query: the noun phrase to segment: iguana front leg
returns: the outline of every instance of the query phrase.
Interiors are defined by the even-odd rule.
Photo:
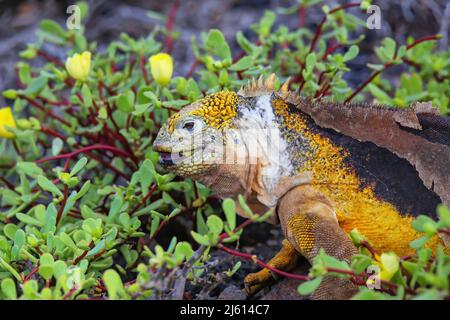
[[[266,264],[277,269],[285,271],[289,271],[293,269],[297,263],[299,256],[299,254],[293,246],[287,240],[283,240],[282,247],[280,251]],[[265,268],[256,273],[252,273],[247,275],[244,281],[246,291],[249,296],[254,295],[266,286],[274,282],[276,275],[272,273],[269,269]]]
[[[328,255],[350,262],[352,255],[356,254],[357,250],[349,238],[339,225],[332,205],[328,199],[322,194],[310,186],[299,186],[286,194],[281,200],[278,208],[278,212],[283,232],[287,240],[295,250],[306,258],[311,262],[319,252],[322,247]],[[327,276],[313,295],[312,299],[349,299],[356,291],[356,286],[349,281],[351,280]],[[263,287],[268,281],[270,272],[262,270],[258,273],[248,275],[245,280],[246,283],[251,283],[256,288]],[[264,281],[258,284],[255,279]],[[287,266],[292,267],[292,264],[284,264]],[[254,293],[254,290],[249,293]]]

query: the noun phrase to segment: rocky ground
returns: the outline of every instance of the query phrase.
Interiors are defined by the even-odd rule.
[[[236,45],[234,38],[237,31],[242,30],[246,35],[250,35],[250,25],[259,20],[265,10],[282,6],[286,7],[294,4],[296,0],[182,0],[175,22],[175,29],[180,31],[180,38],[176,41],[173,53],[176,61],[175,72],[179,74],[185,74],[194,60],[190,47],[191,37],[211,28],[221,29],[234,49]],[[351,67],[355,71],[348,80],[355,85],[367,77],[366,63],[373,59],[372,48],[384,37],[388,35],[403,43],[408,36],[420,37],[440,32],[444,37],[441,43],[442,48],[447,48],[450,29],[450,2],[446,0],[382,0],[373,2],[381,6],[382,16],[382,29],[375,31],[366,30],[366,39],[361,46],[361,54]],[[63,24],[67,18],[66,9],[72,1],[46,0],[10,1],[0,0],[0,91],[15,86],[16,81],[14,65],[18,60],[18,52],[35,39],[35,32],[41,19],[50,18]],[[123,31],[135,37],[146,36],[159,22],[146,14],[149,9],[167,15],[174,1],[140,0],[121,1],[115,0],[89,1],[91,8],[86,27],[88,39],[98,41],[100,48],[116,37]],[[225,281],[208,280],[201,286],[191,286],[192,298],[215,299],[245,299],[242,280],[247,273],[257,271],[259,267],[248,261],[242,261],[242,267],[232,278]],[[240,243],[240,251],[255,254],[267,262],[280,248],[282,236],[278,227],[265,224],[256,224],[246,229]],[[259,295],[254,299],[300,299],[296,291],[298,283],[292,280],[285,280]],[[239,260],[222,252],[215,252],[208,266],[210,273],[228,270]],[[307,27],[315,27],[323,16],[320,10],[311,10],[307,16]],[[296,27],[298,16],[292,15],[278,21],[291,27]],[[304,261],[296,272],[307,273],[308,264]],[[326,1],[331,8],[348,1]],[[51,52],[55,55],[65,56],[63,52]],[[0,107],[6,102],[0,96]],[[397,72],[394,67],[392,72]]]

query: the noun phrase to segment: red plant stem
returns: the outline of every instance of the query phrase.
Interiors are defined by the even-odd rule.
[[[194,192],[195,199],[198,199],[199,197],[199,193],[196,181],[192,181]]]
[[[111,148],[116,149],[118,149],[114,151],[127,155],[127,153],[126,152],[108,145],[105,146],[101,145],[98,145],[94,146],[84,147],[71,153],[57,156],[53,157],[44,158],[37,161],[35,162],[40,163],[47,161],[63,158],[71,158],[77,154],[80,153],[84,153],[97,161],[106,167],[110,169],[120,176],[126,179],[129,179],[128,175],[127,175],[116,168],[108,162],[96,156],[90,152],[89,151],[89,150],[94,149],[107,149],[111,150]]]
[[[182,215],[193,211],[198,208],[192,207],[188,207],[190,208],[187,208],[177,214],[173,216],[169,219],[167,220],[163,220],[159,225],[157,229],[153,235],[147,240],[144,239],[143,245],[149,244],[153,241],[167,224],[169,222],[175,218]],[[132,269],[132,267],[129,268]]]
[[[332,272],[336,273],[349,275],[356,278],[361,278],[361,276],[354,273],[353,271],[349,270],[345,270],[334,268],[327,268],[327,272]],[[389,281],[384,280],[380,278],[380,283],[385,285],[389,287],[389,293],[393,295],[395,295],[398,288],[398,285]],[[405,288],[405,292],[412,294],[416,294],[415,290],[414,290],[410,288]],[[359,285],[366,285],[366,281],[362,280],[364,282]],[[366,279],[367,278],[367,274],[365,274]]]
[[[365,248],[371,253],[372,257],[374,257],[375,259],[377,252],[376,254],[376,250],[372,247],[368,241],[364,240],[362,241],[361,242],[361,246],[363,246]]]
[[[54,64],[60,67],[65,67],[63,63],[57,58],[52,56],[41,50],[37,50],[37,55]]]
[[[125,148],[130,152],[130,155],[132,155],[132,151],[133,152],[131,148],[125,140],[125,144],[123,141],[124,137],[114,132],[109,129],[105,123],[104,125],[105,133],[106,133],[108,137],[111,137],[113,142],[115,139],[120,140],[120,141]],[[123,161],[125,162],[124,163],[131,171],[135,171],[135,170],[138,166],[139,161],[137,159],[134,155],[129,157],[131,158],[131,159],[134,163],[136,167],[134,167],[128,162]],[[101,136],[101,138],[105,138],[106,136]],[[101,140],[105,140],[107,139],[103,139]]]
[[[97,259],[107,252],[109,251],[105,249],[100,252],[94,255],[92,260],[96,260]]]
[[[131,280],[125,283],[124,282],[124,286],[129,286],[135,283],[136,283],[136,279],[132,280]]]
[[[264,268],[268,269],[273,272],[279,275],[290,278],[302,281],[307,281],[312,279],[309,276],[301,275],[290,273],[280,270],[265,263],[254,255],[243,253],[229,248],[224,246],[220,243],[218,246],[219,249],[228,253],[234,256],[242,258],[256,262],[259,265]]]
[[[18,194],[20,194],[16,191],[15,190],[15,186],[6,179],[5,177],[1,176],[0,177],[0,181],[1,181],[11,190],[17,193]]]
[[[376,77],[381,73],[392,66],[394,64],[390,63],[386,63],[383,67],[382,69],[376,71],[357,88],[344,102],[344,103],[348,103],[350,101],[360,92]]]
[[[320,72],[318,80],[318,85],[321,85],[322,84],[323,78],[325,74],[325,72],[323,71],[321,72]],[[321,91],[319,89],[318,88],[317,92]]]
[[[152,242],[167,224],[168,222],[177,217],[188,213],[191,213],[197,209],[202,207],[211,199],[215,196],[211,196],[206,199],[206,201],[199,207],[191,207],[193,206],[183,209],[182,211],[175,215],[170,218],[170,219],[162,221],[155,232],[149,239],[144,241],[144,244],[148,244]],[[133,265],[130,269],[134,267]]]
[[[312,52],[315,48],[317,42],[322,34],[323,27],[328,18],[328,15],[336,12],[341,10],[353,7],[360,6],[359,2],[355,3],[348,3],[341,6],[339,6],[330,10],[328,14],[324,16],[319,25],[317,29],[312,42],[310,48],[309,52]]]
[[[177,112],[181,110],[171,107],[167,106],[163,106],[161,107],[170,111]]]
[[[316,98],[320,98],[328,94],[328,90],[329,90],[331,86],[330,87],[330,82],[328,79],[328,81],[323,87],[320,91]]]
[[[112,112],[111,108],[108,103],[107,105],[108,111],[110,114],[110,119],[114,126],[116,131],[112,131],[109,127],[105,125],[104,128],[107,132],[114,136],[117,140],[119,140],[124,147],[128,151],[130,159],[133,161],[137,168],[139,161],[134,154],[133,150],[128,142],[128,140],[120,133],[120,129],[115,121],[112,116]]]
[[[103,84],[102,80],[99,80],[98,83],[98,89],[100,101],[101,100],[103,101],[104,100],[103,95]]]
[[[102,80],[99,80],[98,84],[99,96],[101,100],[105,100],[103,98],[102,92],[102,89],[105,88],[107,90],[108,94],[112,96],[116,94],[114,90],[109,86],[105,86]]]
[[[43,102],[49,104],[53,106],[57,106],[72,107],[71,103],[68,101],[61,101],[63,102],[57,101],[52,101],[46,98],[39,96],[38,98]]]
[[[109,116],[109,117],[115,129],[115,132],[109,129],[108,125],[103,128],[116,137],[122,144],[127,150],[129,152],[131,160],[135,163],[137,167],[139,162],[138,160],[134,154],[133,150],[129,144],[126,138],[120,133],[120,129],[118,125],[114,119],[112,110],[110,105],[107,101],[106,104],[107,108]]]
[[[71,289],[70,289],[68,293],[64,295],[62,299],[64,300],[68,300],[78,289],[78,288],[79,287],[75,286]]]
[[[414,255],[406,255],[404,256],[403,256],[400,258],[403,262],[403,260],[406,261],[410,260],[414,258]]]
[[[261,260],[255,255],[244,253],[226,247],[220,242],[217,247],[221,250],[226,252],[234,256],[254,261],[255,262],[262,267],[268,269],[273,272],[282,276],[298,280],[305,281],[311,280],[311,277],[303,275],[299,275],[290,273],[280,270],[265,263]],[[353,281],[358,285],[365,286],[366,282],[363,276],[355,274],[352,270],[346,270],[334,268],[327,268],[327,272],[343,274],[351,276]],[[389,289],[384,289],[382,288],[378,290],[380,291],[386,292],[392,295],[396,294],[398,287],[398,285],[389,281],[383,280],[381,278],[380,282],[385,285],[389,287]],[[245,227],[253,221],[248,219],[234,230],[235,232]],[[405,288],[405,292],[412,294],[416,294],[415,290],[410,288]],[[227,235],[223,233],[220,237],[221,241],[225,239]],[[372,252],[374,256],[375,252],[371,246],[367,244],[371,249],[368,250]]]
[[[34,267],[27,276],[23,279],[22,283],[24,283],[30,280],[33,275],[38,272],[39,268],[39,266],[35,267]]]
[[[67,139],[64,135],[61,134],[56,131],[45,126],[41,125],[41,132],[48,134],[52,136],[57,137],[64,141],[68,140]]]
[[[75,214],[81,215],[81,211],[80,211],[76,209],[71,209],[71,212]]]
[[[303,28],[305,24],[306,9],[305,5],[301,4],[298,10],[298,26],[299,28]]]
[[[99,149],[103,149],[111,151],[122,155],[127,157],[131,156],[128,153],[118,148],[107,145],[92,145],[94,146],[90,146],[82,148],[81,148],[70,153],[60,155],[51,157],[43,158],[36,161],[38,163],[42,163],[48,161],[60,159],[71,158],[80,153],[84,153],[87,151]]]
[[[324,61],[327,57],[327,56],[333,53],[338,49],[342,47],[343,47],[343,45],[339,43],[335,42],[337,41],[332,41],[327,49],[324,53],[320,60]]]
[[[131,210],[129,214],[130,216],[132,215],[141,208],[152,195],[156,190],[157,189],[157,185],[155,184],[153,184],[150,188],[146,195],[144,197],[141,202],[140,202]]]
[[[168,220],[165,220],[161,222],[156,230],[152,236],[146,241],[144,239],[144,244],[150,244],[157,236],[167,224],[168,222]]]
[[[374,78],[387,69],[393,66],[395,64],[391,63],[385,63],[382,69],[376,71],[365,81],[344,101],[344,103],[348,103],[350,101],[369,84]],[[406,47],[406,50],[408,50],[416,46],[416,45],[426,41],[431,41],[440,39],[440,35],[435,35],[433,36],[429,36],[415,40],[414,42]],[[397,50],[394,57],[394,59],[395,59],[397,55]],[[402,61],[405,62],[405,60],[403,57]]]
[[[357,275],[352,271],[350,270],[345,270],[334,268],[327,268],[327,272],[332,272],[337,273],[350,275],[355,276]]]
[[[232,62],[233,64],[237,62],[239,60],[246,55],[246,52],[245,51],[241,51],[241,52],[233,57]],[[255,44],[255,46],[261,46],[262,44],[261,40],[257,40]],[[205,94],[204,92],[201,93]]]
[[[416,40],[405,48],[408,50],[423,42],[430,41],[438,40],[442,38],[442,36],[440,35],[434,35],[430,36],[427,36]]]
[[[145,65],[146,64],[144,56],[140,56],[139,60],[140,68],[144,78],[146,85],[149,85],[150,83]]]
[[[71,78],[66,78],[64,81],[64,82],[67,86],[72,87],[75,85],[75,81]]]
[[[107,289],[103,284],[99,283],[97,286],[97,288],[103,292],[106,292],[107,290]]]
[[[79,256],[73,261],[72,265],[77,265],[81,260],[85,258],[85,257],[92,248],[94,245],[94,241],[92,240],[89,245],[89,249],[87,249]]]
[[[246,52],[243,51],[241,52],[233,58],[232,63],[234,63],[238,61],[247,54],[246,53]]]
[[[167,53],[171,53],[173,48],[173,38],[172,34],[174,22],[176,17],[176,14],[180,5],[180,4],[179,0],[175,0],[171,7],[170,11],[167,18],[166,23],[167,34],[164,43],[164,47]]]
[[[450,236],[450,230],[448,229],[440,228],[442,229],[438,229],[439,234],[440,233],[443,233]]]
[[[56,225],[59,223],[62,217],[63,212],[67,201],[68,193],[68,187],[67,184],[64,188],[64,196],[57,214]]]
[[[286,272],[273,267],[265,263],[261,260],[255,255],[244,253],[226,247],[221,243],[219,243],[217,247],[221,250],[226,252],[234,256],[246,259],[251,260],[261,266],[261,267],[266,268],[273,272],[283,276],[303,281],[311,280],[310,276],[299,275]],[[232,231],[236,232],[244,228],[253,222],[250,218],[249,218]],[[220,235],[220,242],[221,242],[229,236],[225,233]]]
[[[302,90],[306,82],[303,77],[303,75],[301,75],[301,81],[298,89],[297,90],[299,94]]]
[[[244,228],[254,222],[250,219],[245,220],[243,223],[233,230],[234,233]],[[229,237],[229,235],[225,232],[220,235],[220,240],[222,241]]]
[[[185,78],[188,78],[192,77],[193,74],[195,70],[200,63],[200,62],[197,58],[191,66],[187,73],[186,72]]]
[[[133,53],[130,53],[129,58],[129,63],[128,78],[131,78],[135,63],[136,63],[136,61],[135,57]]]
[[[89,112],[89,119],[91,124],[97,125],[98,123],[95,112],[91,107],[88,108]],[[77,92],[76,95],[80,101],[83,107],[85,102],[83,97],[80,92]],[[93,104],[95,104],[95,101],[92,100]]]
[[[130,177],[116,168],[108,162],[96,156],[90,152],[86,152],[84,153],[94,159],[100,163],[104,166],[110,169],[116,173],[118,175],[128,180],[130,179]]]
[[[19,97],[24,99],[32,105],[36,107],[45,113],[52,118],[68,126],[70,126],[70,123],[64,119],[57,115],[52,112],[53,111],[48,110],[42,105],[30,98],[22,95]]]
[[[126,125],[127,126],[125,126],[127,130],[129,129],[132,124],[132,122],[133,118],[131,114],[129,114],[127,118]]]

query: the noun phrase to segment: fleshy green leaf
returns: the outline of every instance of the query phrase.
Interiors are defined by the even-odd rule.
[[[305,282],[298,286],[298,292],[302,295],[308,295],[313,293],[321,283],[323,277],[320,276]]]
[[[45,176],[41,175],[39,175],[37,179],[39,186],[43,189],[50,192],[54,195],[63,196],[63,194],[62,193],[54,183],[46,178]]]

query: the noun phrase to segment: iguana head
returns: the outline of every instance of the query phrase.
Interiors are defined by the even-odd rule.
[[[181,110],[170,117],[160,130],[153,146],[155,151],[159,152],[160,156],[160,164],[169,170],[186,177],[197,176],[215,169],[219,164],[223,163],[223,148],[225,144],[225,131],[233,126],[233,122],[237,115],[237,109],[239,102],[239,97],[236,93],[232,92],[221,91],[210,95],[185,107]]]
[[[280,139],[277,123],[272,104],[282,99],[282,91],[286,91],[287,85],[280,91],[275,91],[274,86],[275,77],[271,76],[266,80],[253,81],[238,92],[223,91],[209,95],[202,99],[193,103],[172,115],[160,130],[153,146],[155,151],[159,152],[161,165],[170,171],[184,177],[190,177],[200,181],[220,192],[226,190],[230,196],[250,190],[272,190],[281,178],[291,174],[292,167],[287,154],[286,143]]]

